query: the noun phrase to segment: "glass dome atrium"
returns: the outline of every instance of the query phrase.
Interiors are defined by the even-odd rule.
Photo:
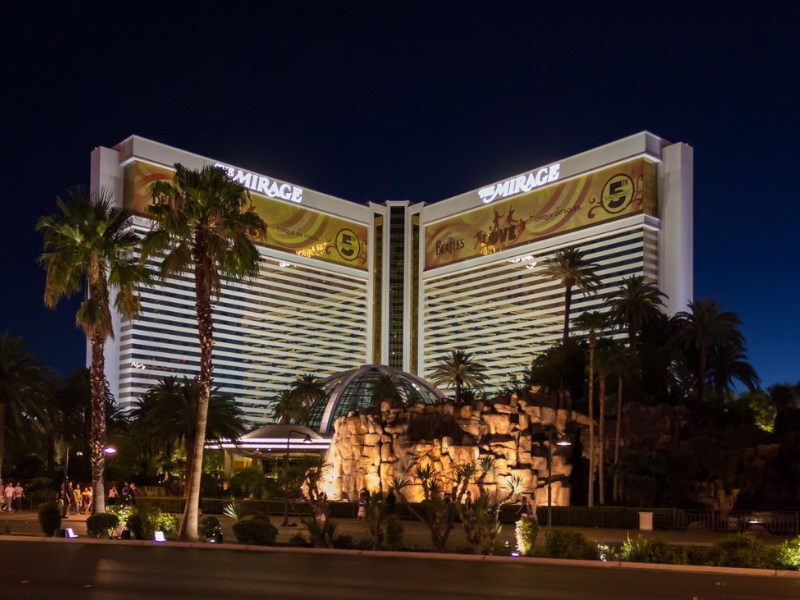
[[[312,404],[308,426],[322,434],[332,433],[334,421],[340,417],[370,407],[373,399],[373,387],[385,374],[393,377],[402,400],[408,404],[440,404],[446,399],[445,395],[424,380],[408,373],[382,365],[372,364],[333,375],[320,382],[325,390],[326,398]]]

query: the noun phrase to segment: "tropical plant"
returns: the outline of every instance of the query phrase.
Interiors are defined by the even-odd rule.
[[[462,396],[462,389],[466,386],[473,389],[482,390],[486,380],[483,373],[486,369],[485,365],[474,358],[472,354],[461,350],[453,350],[450,354],[437,362],[431,374],[431,381],[436,385],[443,385],[454,388],[456,405],[461,404]]]
[[[590,542],[582,533],[560,529],[554,529],[545,533],[544,542],[542,548],[542,552],[545,557],[550,558],[589,560],[595,560],[599,558],[599,550],[596,544]]]
[[[540,527],[537,519],[529,517],[524,517],[517,521],[515,535],[517,552],[524,556],[532,556],[536,538],[540,530]]]
[[[664,306],[663,299],[668,297],[653,283],[645,280],[643,276],[632,275],[622,281],[622,285],[609,300],[610,320],[615,326],[627,328],[631,355],[635,355],[637,346],[637,335],[642,327],[651,323],[656,319]]]
[[[371,389],[371,405],[380,409],[381,403],[388,400],[393,404],[398,403],[402,401],[402,397],[400,389],[400,384],[394,376],[388,373],[381,373],[372,384]]]
[[[293,394],[291,388],[286,388],[277,393],[273,400],[272,404],[274,412],[274,415],[278,422],[285,424],[300,424],[304,419],[304,414],[302,402],[295,394]]]
[[[541,272],[542,276],[559,281],[565,290],[564,311],[563,344],[569,339],[569,325],[573,288],[577,287],[584,295],[595,294],[600,285],[600,281],[596,273],[599,266],[586,260],[586,253],[576,248],[568,248],[561,251],[557,251],[553,256],[542,263]]]
[[[679,341],[686,350],[693,350],[697,353],[695,376],[696,374],[695,388],[696,400],[701,403],[704,398],[704,387],[710,350],[714,345],[725,344],[731,345],[740,349],[744,347],[744,339],[739,329],[741,322],[737,314],[723,309],[721,305],[713,299],[701,299],[688,304],[689,311],[683,311],[677,314],[681,326],[677,333]]]
[[[214,516],[205,516],[200,520],[199,527],[199,535],[205,540],[218,540],[222,534],[222,527],[218,518]]]
[[[0,471],[2,471],[4,455],[6,423],[11,422],[15,431],[23,431],[38,420],[40,424],[47,421],[46,406],[48,387],[48,379],[51,375],[51,370],[35,360],[31,351],[23,349],[23,337],[12,337],[6,330],[0,337]]]
[[[291,395],[298,401],[299,407],[299,419],[296,421],[300,424],[307,425],[311,412],[312,407],[316,402],[324,400],[326,396],[324,387],[322,386],[319,378],[312,374],[303,374],[296,379],[291,385]]]
[[[599,504],[605,504],[605,454],[606,444],[605,440],[606,402],[607,377],[619,371],[621,362],[624,362],[622,350],[614,341],[608,341],[598,348],[595,361],[595,366],[597,371],[599,387],[598,445],[599,449],[598,460]]]
[[[179,538],[195,541],[198,537],[198,506],[207,420],[212,384],[214,334],[212,312],[212,296],[221,294],[223,279],[236,282],[258,273],[259,254],[254,242],[266,234],[266,224],[256,212],[246,187],[232,181],[222,169],[208,166],[199,171],[190,170],[177,163],[173,182],[157,181],[152,186],[152,202],[146,212],[155,225],[145,238],[142,247],[142,261],[152,257],[160,259],[159,278],[165,279],[173,275],[190,273],[194,276],[196,301],[196,316],[200,349],[199,398],[194,447],[191,451],[192,472],[188,482],[187,502]]]
[[[114,207],[109,193],[91,195],[82,187],[70,191],[66,202],[56,199],[61,214],[53,214],[40,218],[35,228],[43,233],[44,251],[38,260],[46,269],[44,303],[52,309],[61,299],[86,290],[87,294],[76,314],[76,325],[81,328],[89,341],[91,349],[90,381],[92,402],[90,444],[90,461],[92,472],[93,512],[104,512],[105,504],[104,471],[104,450],[107,444],[106,413],[105,343],[108,338],[114,336],[111,303],[123,319],[133,319],[141,308],[136,288],[149,282],[147,272],[132,258],[139,241],[127,222],[131,215],[128,210]]]
[[[186,447],[185,477],[187,482],[193,470],[194,453],[190,451],[195,445],[195,437],[197,430],[198,408],[200,404],[201,386],[197,379],[170,377],[163,377],[137,401],[136,407],[132,413],[139,434],[166,448]],[[236,441],[248,430],[242,417],[242,413],[231,396],[221,393],[214,387],[208,402],[205,431],[205,442]]]
[[[95,513],[88,518],[86,522],[88,537],[97,538],[102,538],[111,539],[114,531],[120,524],[120,519],[116,514],[110,513]]]
[[[726,392],[729,392],[734,380],[741,382],[750,392],[758,387],[760,380],[755,370],[747,360],[747,355],[743,348],[727,343],[720,343],[711,346],[708,362],[707,377],[714,389],[716,402],[719,408],[723,405]]]
[[[234,502],[227,503],[223,509],[223,514],[228,517],[234,519],[235,521],[239,521],[244,517],[244,512],[242,504],[234,501]]]
[[[278,528],[271,524],[269,516],[263,513],[259,513],[248,519],[240,520],[233,525],[233,532],[239,544],[266,546],[274,545],[278,532]]]
[[[42,531],[46,536],[53,537],[60,527],[62,518],[61,515],[61,510],[56,502],[48,502],[40,505],[38,509],[38,520]]]
[[[608,320],[606,316],[598,312],[585,312],[577,318],[575,324],[578,329],[588,331],[589,350],[588,406],[589,428],[589,471],[588,494],[588,506],[592,507],[594,503],[595,444],[594,425],[594,366],[597,341],[596,333],[608,327]]]

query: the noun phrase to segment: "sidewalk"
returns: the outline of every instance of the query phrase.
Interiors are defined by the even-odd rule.
[[[592,541],[618,545],[628,537],[635,539],[640,535],[646,538],[674,544],[709,545],[730,535],[726,533],[714,533],[702,530],[684,531],[645,531],[618,529],[586,528],[569,527],[570,531],[580,532]],[[0,513],[0,535],[42,537],[36,510],[24,510],[12,513]],[[414,520],[403,520],[405,547],[412,550],[432,551],[431,536],[425,524]],[[366,524],[358,522],[354,519],[333,519],[337,524],[336,535],[350,535],[356,543],[369,536]],[[291,537],[306,530],[296,517],[289,520],[295,526],[281,527],[282,516],[276,515],[271,517],[272,523],[278,527],[277,544],[286,544]],[[461,523],[456,523],[451,532],[447,549],[454,551],[468,546]],[[64,528],[71,527],[76,534],[82,537],[86,536],[86,515],[71,515],[61,523]],[[225,544],[235,543],[232,527],[235,520],[221,515],[215,515],[222,525]],[[514,526],[508,523],[503,528],[498,539],[502,543],[507,543],[512,549],[516,546]],[[758,538],[770,545],[777,545],[793,537],[762,534]]]

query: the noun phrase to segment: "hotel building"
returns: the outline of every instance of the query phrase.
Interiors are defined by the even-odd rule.
[[[563,287],[542,275],[539,265],[561,248],[578,247],[599,267],[600,289],[592,296],[574,292],[571,314],[573,318],[588,310],[604,310],[608,298],[628,275],[642,275],[668,294],[667,313],[681,311],[693,297],[692,264],[693,150],[684,143],[673,144],[644,132],[436,203],[392,201],[363,205],[290,184],[260,173],[133,136],[111,148],[96,148],[92,154],[91,188],[110,190],[119,203],[138,213],[130,225],[143,236],[149,224],[143,216],[153,180],[171,179],[175,162],[194,169],[216,164],[249,189],[256,210],[269,226],[266,238],[258,242],[262,259],[258,276],[247,282],[226,284],[215,306],[214,381],[219,390],[233,394],[253,425],[272,421],[271,400],[301,374],[312,373],[324,377],[367,364],[384,364],[428,379],[435,363],[454,349],[470,352],[486,365],[490,389],[498,389],[526,370],[534,356],[559,341],[563,324]],[[163,375],[197,375],[199,367],[192,278],[187,274],[142,290],[143,314],[135,321],[115,320],[116,338],[107,345],[107,374],[112,392],[122,406],[129,406]]]

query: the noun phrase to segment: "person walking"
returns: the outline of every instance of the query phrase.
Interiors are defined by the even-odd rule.
[[[108,494],[107,505],[111,506],[115,505],[118,494],[117,488],[115,484],[110,484]]]
[[[91,486],[87,484],[84,488],[82,493],[81,500],[81,509],[83,513],[87,515],[90,514],[93,500],[92,493],[93,495],[93,491]]]
[[[20,481],[18,480],[15,487],[13,489],[13,494],[14,504],[17,511],[22,511],[22,500],[25,496],[23,488]]]
[[[357,522],[365,521],[366,513],[367,500],[368,500],[366,491],[362,490],[360,494],[358,499],[358,503]]]
[[[74,512],[73,514],[77,515],[80,514],[81,500],[82,496],[81,495],[81,488],[79,484],[76,484],[74,490],[72,490],[73,498],[72,509]]]
[[[70,506],[72,502],[72,495],[68,486],[62,483],[57,498],[57,502],[61,510],[62,519],[69,519]]]
[[[0,481],[0,511],[5,511],[5,498],[4,494],[5,486],[3,485],[3,481],[1,478]]]
[[[14,486],[14,481],[9,481],[5,488],[4,492],[5,502],[5,507],[4,507],[7,512],[14,512],[13,508]]]

